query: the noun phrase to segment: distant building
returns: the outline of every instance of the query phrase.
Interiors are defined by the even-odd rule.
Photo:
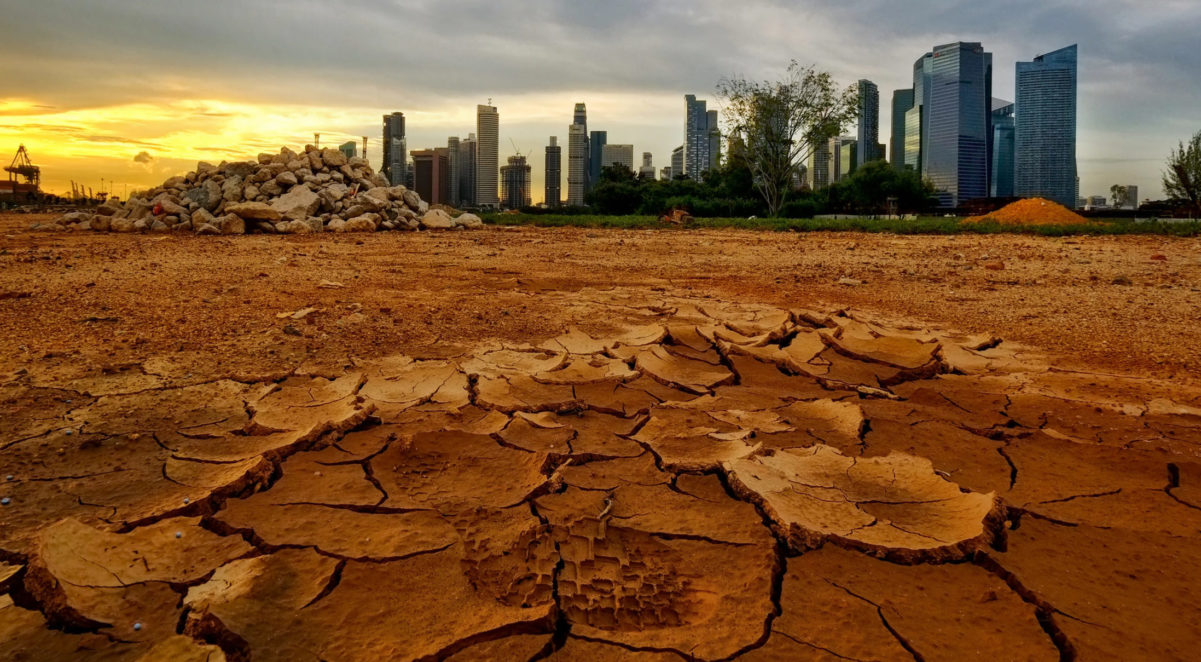
[[[833,182],[831,177],[833,164],[831,146],[837,139],[835,138],[814,144],[806,172],[807,182],[810,188],[814,191],[829,187]]]
[[[499,205],[498,182],[499,115],[496,107],[481,104],[477,106],[477,139],[475,204],[481,207],[495,207]]]
[[[577,103],[574,108],[572,125],[573,124],[583,127],[584,140],[581,153],[576,156],[582,157],[584,166],[582,177],[582,190],[585,194],[590,188],[589,178],[591,163],[589,137],[587,126],[587,112],[585,103]],[[569,165],[572,157],[571,146],[570,131],[569,134],[568,144],[569,152]],[[581,204],[583,199],[581,193]]]
[[[905,165],[906,115],[914,106],[914,89],[895,90],[893,95],[891,120],[892,132],[890,144],[889,161],[896,169],[903,169]]]
[[[348,159],[357,157],[357,143],[354,141],[349,141],[339,146],[338,148]]]
[[[460,139],[458,146],[458,184],[459,196],[458,205],[465,207],[475,207],[477,142],[475,133],[470,133],[466,139]]]
[[[922,143],[923,176],[933,183],[940,207],[953,208],[969,200],[987,197],[989,190],[991,123],[992,54],[985,52],[981,44],[974,42],[957,42],[938,46],[933,50],[930,81],[930,96],[925,111],[923,134],[928,137]]]
[[[685,150],[684,146],[680,146],[672,150],[671,163],[672,178],[685,174],[684,164],[685,162],[684,152]]]
[[[410,159],[406,160],[405,175],[405,179],[404,184],[407,188],[415,190],[415,167],[414,162]]]
[[[686,108],[685,137],[683,148],[683,173],[690,178],[699,181],[705,171],[718,167],[720,160],[720,133],[717,110],[706,110],[707,101],[696,99],[695,95],[685,95]]]
[[[1015,133],[1014,103],[993,98],[991,120],[993,135],[993,151],[991,167],[990,197],[1006,198],[1015,196],[1014,182],[1015,154],[1014,131]]]
[[[607,143],[607,131],[591,131],[588,147],[588,169],[587,186],[586,190],[591,191],[599,181],[602,167],[609,164],[604,162],[604,148]]]
[[[450,195],[451,191],[449,151],[447,148],[436,148],[412,151],[414,180],[413,187],[423,200],[431,204],[450,204]]]
[[[926,53],[913,64],[913,104],[905,115],[904,142],[904,163],[905,167],[924,175],[925,158],[924,149],[927,139],[927,111],[930,103],[931,81],[933,70],[933,53]]]
[[[1090,196],[1087,207],[1094,209],[1104,209],[1108,208],[1108,198],[1102,195],[1100,196]]]
[[[1126,185],[1127,201],[1126,207],[1134,210],[1138,210],[1140,205],[1139,198],[1139,188],[1135,185]]]
[[[859,162],[858,158],[861,151],[858,144],[858,140],[849,136],[839,139],[838,147],[838,163],[835,169],[837,173],[836,181],[841,181],[847,178],[858,168]]]
[[[588,138],[586,125],[575,123],[569,126],[568,135],[568,182],[567,205],[572,206],[584,206],[588,173]]]
[[[659,177],[661,181],[671,181],[674,177],[673,170],[671,166],[664,166],[660,171]]]
[[[1035,58],[1032,62],[1017,62],[1016,67],[1015,189],[1018,196],[1042,197],[1068,206],[1076,197],[1077,46],[1073,45]]]
[[[447,144],[449,167],[449,185],[450,191],[448,200],[448,204],[455,206],[459,205],[462,197],[460,186],[461,180],[461,168],[460,140],[457,136],[448,137]]]
[[[407,156],[405,133],[405,119],[402,111],[383,116],[383,155],[382,170],[384,175],[393,186],[404,184],[407,180],[406,162]]]
[[[557,137],[551,136],[545,150],[545,191],[544,204],[548,207],[558,207],[562,204],[561,189],[561,163],[562,155],[561,148],[557,142]]]
[[[642,163],[639,169],[638,174],[639,178],[645,180],[654,180],[655,176],[655,169],[653,165],[653,156],[651,152],[644,152],[642,155]]]
[[[857,165],[880,159],[884,157],[879,152],[879,121],[880,115],[878,86],[868,80],[858,80],[859,106],[858,131],[856,143],[857,154],[856,159]]]
[[[502,205],[509,209],[518,209],[522,207],[530,206],[531,202],[531,166],[528,165],[526,157],[521,155],[507,157],[508,164],[500,168],[500,172],[503,190]]]
[[[627,144],[607,144],[602,147],[602,168],[611,166],[615,164],[619,164],[624,166],[632,172],[634,172],[633,145]]]

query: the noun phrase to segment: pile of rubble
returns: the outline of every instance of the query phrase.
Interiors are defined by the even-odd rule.
[[[201,234],[352,232],[433,229],[475,229],[484,226],[480,217],[463,213],[454,219],[443,209],[432,209],[419,195],[403,186],[391,186],[385,177],[373,171],[365,158],[348,157],[336,149],[320,149],[308,144],[300,154],[284,146],[278,154],[260,154],[256,162],[223,162],[216,166],[201,161],[194,172],[171,178],[158,187],[124,202],[110,201],[93,210],[68,213],[49,223],[35,224],[32,229],[50,231],[83,230],[122,232],[156,232],[189,231]]]

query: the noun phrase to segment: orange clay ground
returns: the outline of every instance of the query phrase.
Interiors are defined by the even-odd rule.
[[[1191,659],[1201,639],[1201,327],[1201,240],[1154,237],[1050,239],[1000,235],[936,237],[689,231],[486,230],[476,233],[282,237],[165,237],[26,233],[31,217],[0,215],[0,497],[0,660],[922,660]]]

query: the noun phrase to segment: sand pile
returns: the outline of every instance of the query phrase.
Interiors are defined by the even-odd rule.
[[[973,223],[990,221],[1008,225],[1069,225],[1086,224],[1090,221],[1057,203],[1041,198],[1032,198],[1015,202],[997,211],[985,215],[966,218],[964,222]]]
[[[278,154],[260,154],[255,162],[223,162],[216,166],[201,161],[194,171],[170,179],[141,196],[134,196],[123,204],[112,199],[94,210],[71,212],[49,223],[35,223],[30,229],[47,231],[88,230],[122,232],[167,232],[190,231],[199,234],[243,234],[251,232],[293,234],[320,232],[369,232],[389,230],[480,228],[483,221],[471,213],[452,218],[445,208],[433,209],[415,192],[403,186],[391,186],[386,178],[372,170],[366,159],[346,156],[337,149],[320,149],[308,144],[300,154],[284,146]]]

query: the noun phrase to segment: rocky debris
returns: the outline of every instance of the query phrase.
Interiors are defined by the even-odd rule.
[[[550,339],[430,347],[425,354],[293,365],[273,374],[214,380],[155,363],[96,367],[65,358],[42,360],[0,382],[2,494],[10,502],[0,509],[0,648],[8,655],[135,659],[810,659],[964,659],[1006,653],[1019,659],[1185,659],[1201,623],[1191,599],[1201,516],[1201,395],[1183,388],[1153,388],[1147,380],[1047,370],[1049,358],[995,338],[889,324],[848,311],[813,312],[614,290],[539,294],[566,305],[583,298],[629,326],[595,334],[573,327]],[[285,322],[316,315],[316,304],[282,313]]]
[[[42,231],[92,230],[118,232],[189,231],[204,235],[258,233],[303,234],[327,232],[372,232],[384,230],[420,230],[481,229],[485,223],[475,214],[460,214],[453,219],[444,206],[434,210],[414,192],[402,186],[392,186],[362,158],[348,158],[336,149],[317,149],[308,144],[300,154],[284,146],[278,154],[260,154],[256,162],[199,163],[194,171],[173,178],[125,203],[109,202],[93,210],[69,212],[49,223],[36,223],[30,229]]]

